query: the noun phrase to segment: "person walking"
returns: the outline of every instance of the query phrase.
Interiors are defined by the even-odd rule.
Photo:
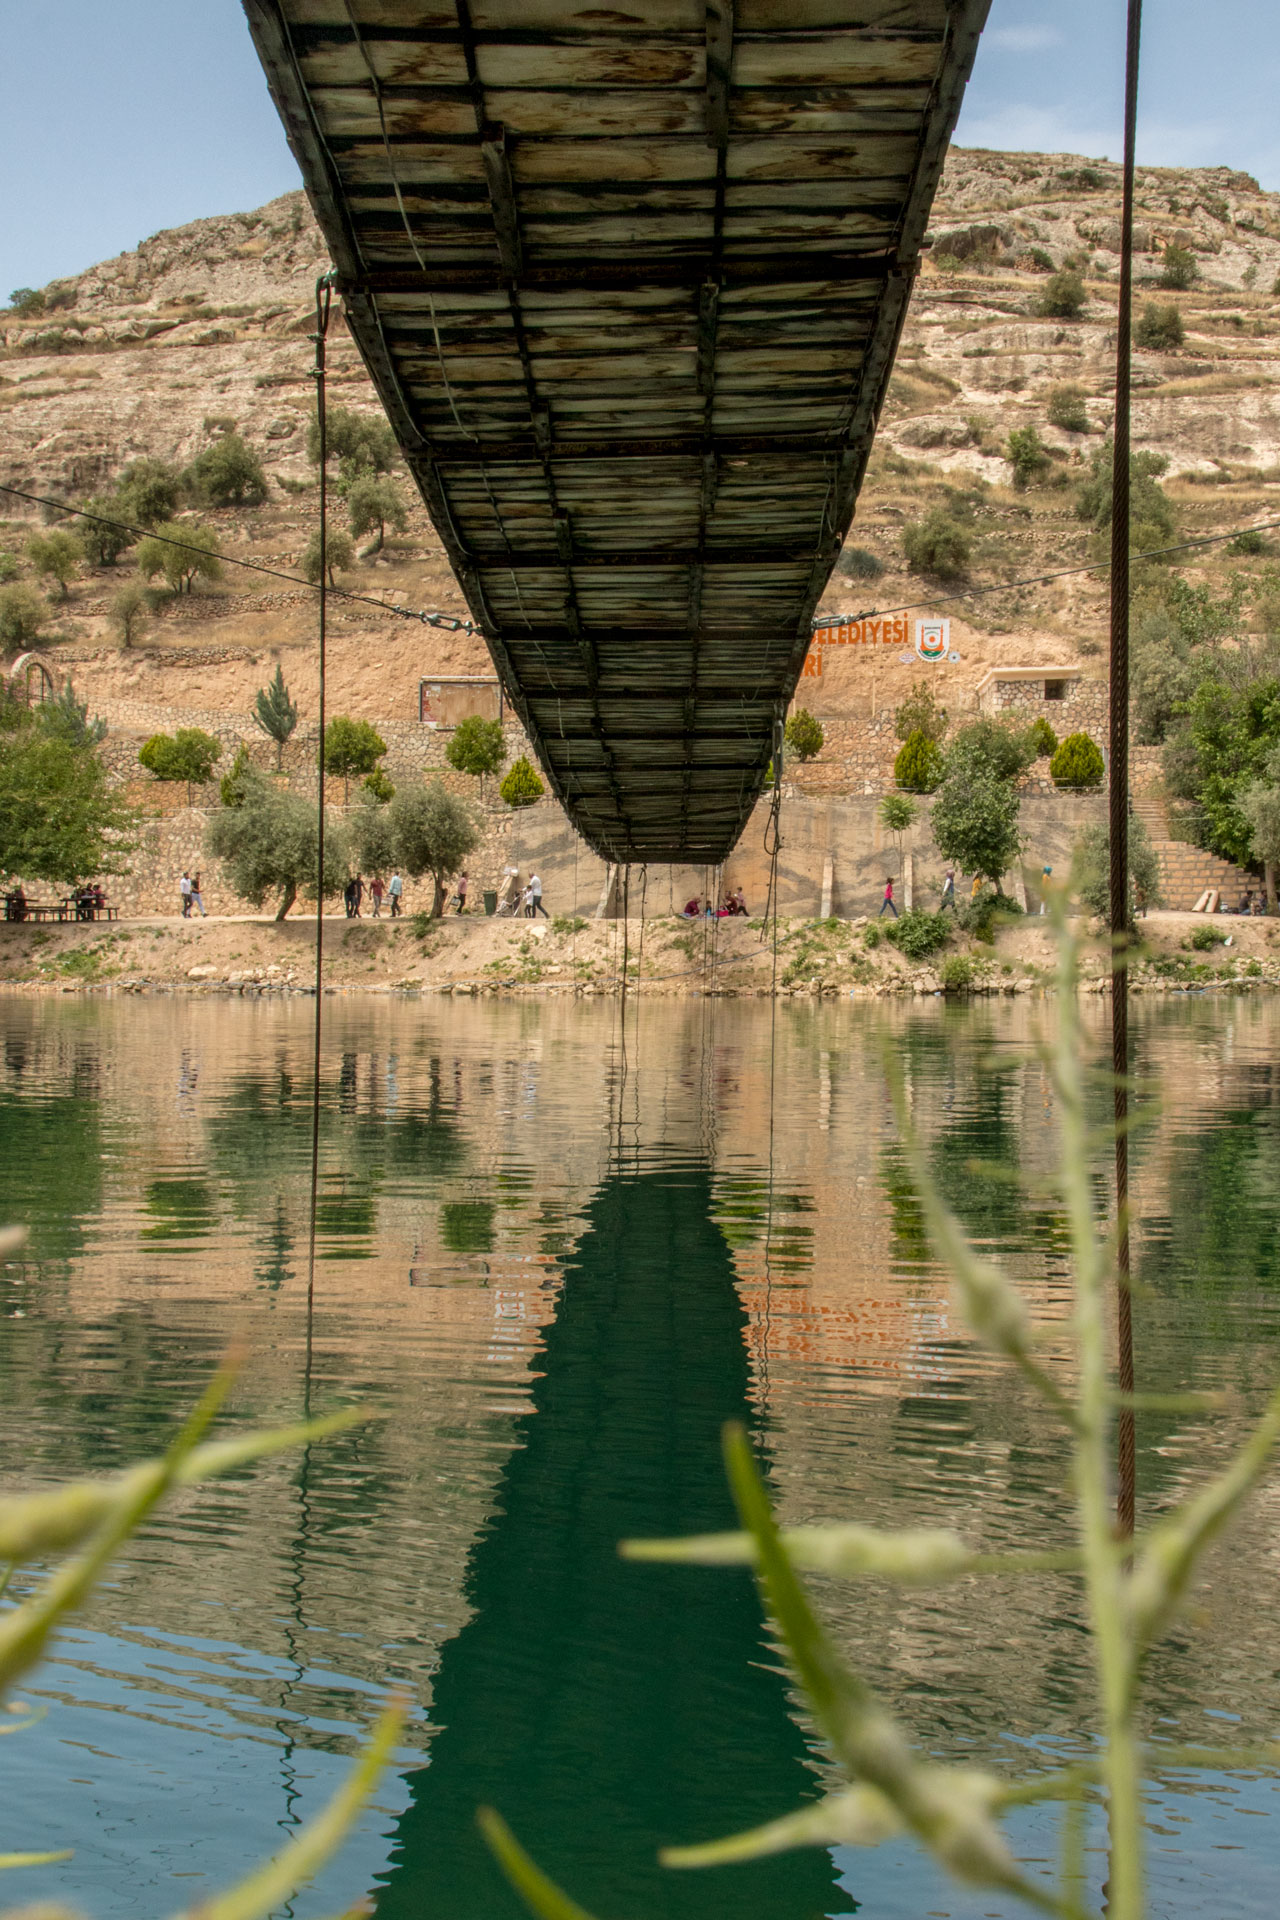
[[[955,885],[955,875],[953,867],[948,867],[945,872],[939,911],[944,911],[949,908],[954,912],[956,908]]]
[[[376,876],[370,881],[369,888],[370,896],[373,902],[372,917],[377,918],[381,917],[381,906],[385,890],[384,885],[380,877]]]
[[[181,905],[181,917],[190,918],[192,887],[190,876],[188,872],[184,870],[180,879],[179,886]]]
[[[469,882],[467,870],[463,870],[460,874],[456,886],[455,900],[457,914],[464,914],[467,909],[467,895]]]
[[[528,917],[535,918],[539,912],[549,918],[542,903],[542,881],[536,872],[530,875],[528,891],[530,903]]]
[[[207,917],[206,912],[202,898],[200,874],[198,872],[191,877],[190,886],[190,896],[188,913],[191,905],[198,906],[201,917]]]
[[[390,917],[395,918],[400,917],[403,883],[398,870],[392,873],[388,888],[390,903]]]
[[[1045,910],[1046,900],[1049,890],[1049,883],[1053,878],[1053,868],[1046,866],[1040,868],[1040,910],[1042,914]]]
[[[899,916],[893,893],[893,881],[891,877],[886,877],[881,907],[877,918],[883,917],[884,911],[889,910],[895,919]]]

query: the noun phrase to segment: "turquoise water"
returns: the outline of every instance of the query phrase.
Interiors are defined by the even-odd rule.
[[[0,1272],[0,1459],[11,1486],[118,1466],[160,1445],[233,1334],[252,1354],[227,1424],[244,1426],[356,1399],[384,1413],[378,1423],[176,1501],[139,1537],[31,1689],[44,1718],[1,1746],[0,1848],[72,1845],[70,1864],[7,1877],[7,1900],[62,1899],[99,1916],[171,1911],[221,1887],[324,1803],[391,1681],[415,1703],[402,1748],[345,1852],[289,1910],[310,1920],[370,1892],[381,1916],[512,1917],[518,1910],[474,1838],[474,1807],[491,1802],[601,1920],[860,1913],[885,1920],[1006,1914],[998,1900],[954,1894],[904,1846],[785,1855],[763,1866],[679,1875],[656,1866],[655,1849],[768,1818],[819,1792],[828,1767],[740,1573],[644,1568],[617,1559],[618,1538],[727,1524],[717,1436],[726,1417],[749,1421],[785,1517],[956,1525],[985,1546],[1062,1544],[1069,1515],[1061,1437],[1025,1391],[967,1339],[929,1255],[896,1145],[883,1054],[893,1052],[940,1182],[973,1234],[1010,1262],[1041,1320],[1062,1321],[1068,1293],[1057,1217],[997,1175],[1052,1163],[1053,1101],[1034,1044],[1053,1008],[782,1006],[777,1016],[770,1131],[771,1010],[751,1001],[645,1005],[621,1048],[617,1009],[598,1005],[335,999],[325,1040],[320,1265],[308,1371],[305,1276],[310,1004],[10,999],[0,1002],[0,1217],[30,1221],[30,1249]],[[1162,1116],[1135,1148],[1140,1384],[1226,1388],[1225,1412],[1140,1423],[1140,1506],[1150,1516],[1229,1451],[1277,1374],[1278,1009],[1262,997],[1137,1008],[1139,1083]],[[1019,1768],[1083,1752],[1093,1712],[1076,1582],[1047,1578],[919,1593],[822,1585],[817,1599],[838,1640],[932,1753]],[[1279,1713],[1274,1484],[1211,1561],[1181,1624],[1152,1664],[1148,1732],[1169,1742],[1270,1739]],[[1178,1776],[1151,1796],[1154,1913],[1222,1920],[1274,1911],[1276,1787],[1268,1777]],[[1024,1857],[1052,1865],[1053,1822],[1037,1811],[1012,1827]]]

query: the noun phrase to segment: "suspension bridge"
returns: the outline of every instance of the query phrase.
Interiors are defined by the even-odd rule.
[[[850,523],[919,262],[930,208],[990,0],[318,0],[243,0],[256,45],[332,259],[348,323],[502,680],[561,803],[588,843],[608,861],[719,863],[736,842],[756,800],[810,641],[812,616]]]

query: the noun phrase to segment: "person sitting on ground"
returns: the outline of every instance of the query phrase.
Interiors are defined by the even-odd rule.
[[[893,881],[891,877],[886,877],[881,907],[877,918],[882,917],[886,910],[890,911],[895,919],[899,916],[893,893]]]
[[[1253,889],[1247,886],[1243,888],[1235,911],[1239,915],[1250,915],[1252,911]]]
[[[693,896],[686,903],[681,916],[687,919],[698,919],[701,914],[701,902],[699,896]]]
[[[1267,905],[1264,893],[1259,891],[1254,898],[1251,910],[1253,917],[1265,916],[1267,912]]]
[[[731,917],[736,912],[732,891],[726,891],[722,898],[720,906],[716,909],[716,918]]]

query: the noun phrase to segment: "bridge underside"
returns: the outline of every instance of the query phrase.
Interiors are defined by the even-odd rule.
[[[734,846],[763,782],[775,719],[793,692],[809,641],[811,615],[847,531],[896,347],[937,181],[988,0],[458,0],[244,0],[256,43],[335,265],[349,323],[510,697],[531,735],[552,787],[589,843],[609,860],[717,862]]]

